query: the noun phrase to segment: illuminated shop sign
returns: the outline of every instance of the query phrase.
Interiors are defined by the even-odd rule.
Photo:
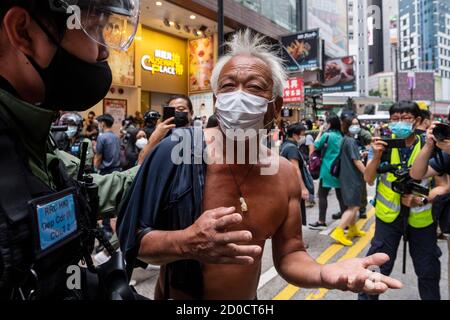
[[[152,72],[152,74],[158,73],[171,75],[182,76],[184,72],[184,67],[181,61],[181,57],[179,54],[165,51],[161,50],[155,50],[154,55],[144,55],[141,60],[141,65],[144,70]]]

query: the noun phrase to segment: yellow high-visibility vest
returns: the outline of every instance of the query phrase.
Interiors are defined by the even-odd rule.
[[[392,183],[397,180],[393,173],[382,174],[379,179],[377,188],[376,203],[376,216],[385,223],[391,223],[397,219],[401,211],[401,195],[392,190]],[[427,204],[427,205],[410,209],[409,225],[415,228],[424,228],[433,224],[432,207],[431,203]],[[415,146],[411,156],[408,162],[408,167],[411,167],[414,163],[422,148],[422,142],[420,136],[418,136],[419,141]],[[390,165],[401,164],[400,149],[393,149],[391,153]],[[423,179],[421,185],[429,189],[431,188],[431,179]]]

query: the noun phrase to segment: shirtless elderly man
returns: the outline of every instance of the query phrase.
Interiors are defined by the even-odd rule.
[[[319,287],[377,294],[383,293],[390,288],[401,288],[402,284],[398,281],[369,271],[367,267],[385,264],[389,258],[383,254],[326,265],[319,264],[306,252],[302,238],[300,206],[301,189],[295,168],[287,161],[272,153],[268,157],[279,162],[279,170],[275,175],[261,175],[263,163],[227,164],[214,163],[171,165],[171,151],[177,144],[170,139],[165,139],[153,152],[144,164],[130,194],[121,211],[119,233],[122,250],[126,252],[131,264],[136,256],[141,262],[162,265],[155,295],[155,299],[228,299],[251,300],[256,299],[258,283],[261,272],[261,258],[266,239],[272,238],[274,264],[280,275],[291,284],[305,288]],[[269,127],[281,110],[283,86],[286,76],[281,61],[262,40],[246,31],[238,34],[230,44],[230,53],[219,60],[213,73],[212,86],[217,98],[216,107],[220,128],[206,130],[205,135],[209,150],[214,148],[215,140],[210,138],[220,130],[223,134],[230,129],[260,129]],[[234,148],[238,142],[233,140]]]

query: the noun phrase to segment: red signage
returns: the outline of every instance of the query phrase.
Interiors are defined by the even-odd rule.
[[[283,98],[285,103],[301,103],[305,101],[304,94],[304,79],[302,78],[290,78],[288,81],[288,85],[285,89],[284,92],[284,96]]]

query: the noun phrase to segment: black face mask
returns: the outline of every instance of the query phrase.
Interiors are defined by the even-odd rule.
[[[47,68],[43,68],[31,57],[28,58],[44,82],[45,88],[45,99],[40,107],[52,110],[73,111],[84,111],[94,106],[98,103],[107,95],[112,83],[112,72],[107,62],[89,63],[71,54],[59,45],[59,44],[46,28],[38,20],[36,22],[55,44],[58,48],[51,62]]]
[[[177,128],[181,128],[185,127],[189,125],[188,113],[186,112],[175,112],[175,116],[174,123],[175,124]]]

